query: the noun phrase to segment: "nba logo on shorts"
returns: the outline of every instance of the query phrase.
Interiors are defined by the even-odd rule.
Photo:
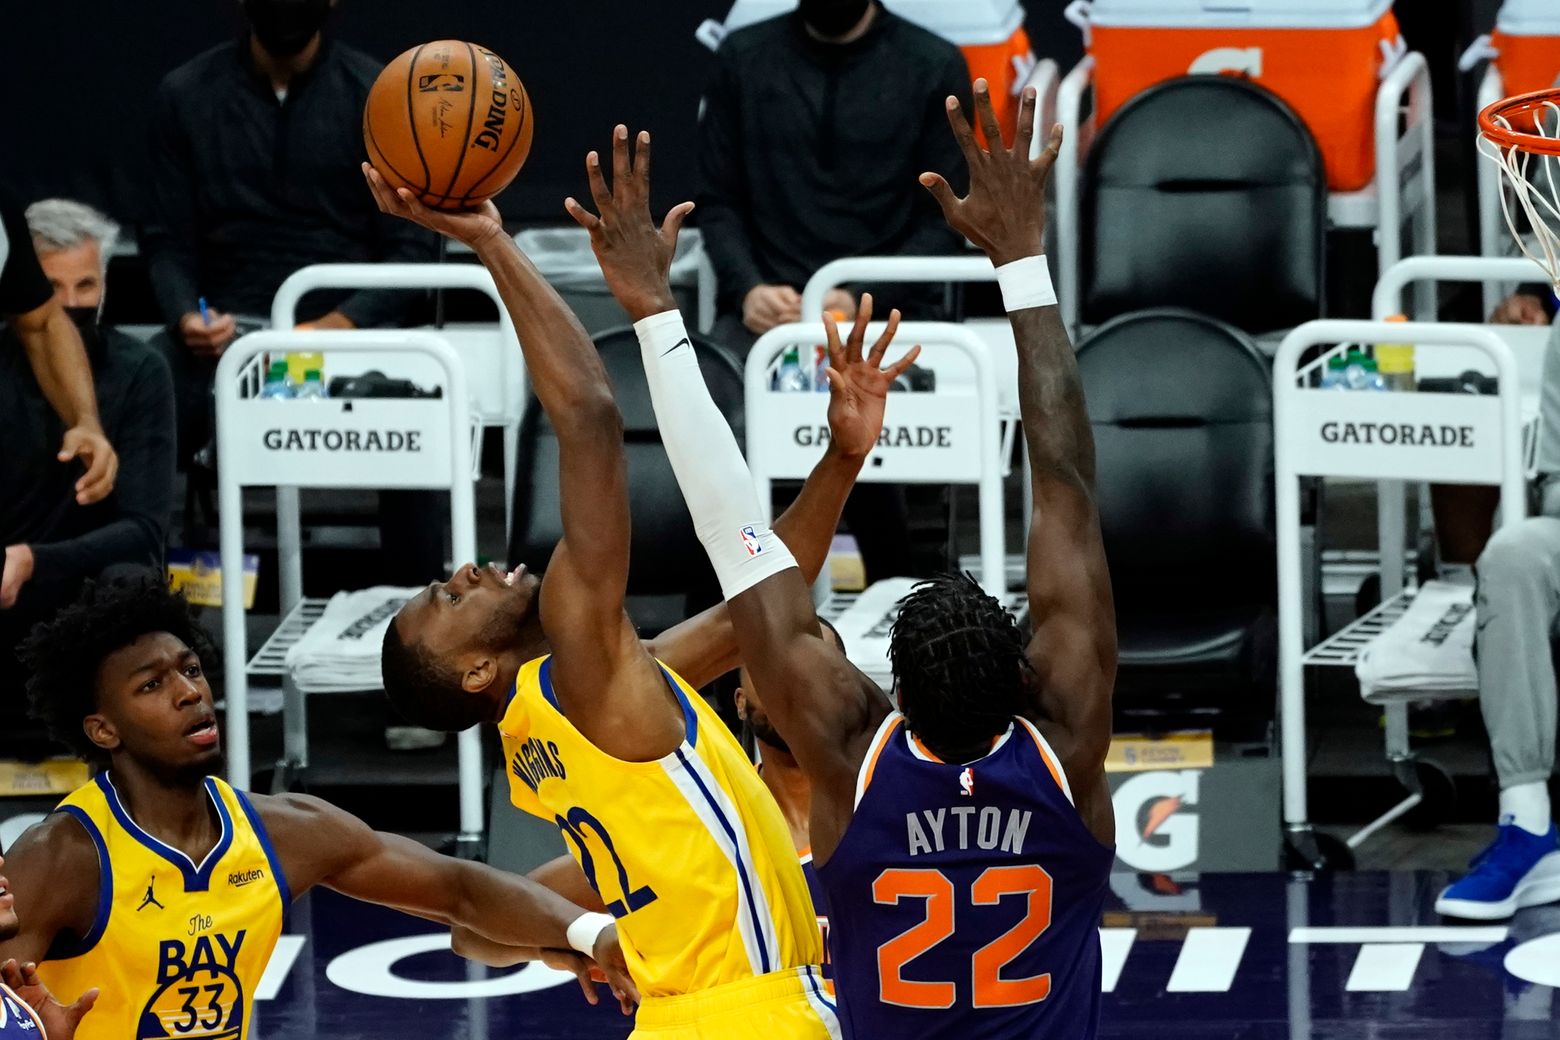
[[[762,553],[763,549],[753,526],[744,526],[741,530],[741,537],[745,548],[749,556],[756,556]]]

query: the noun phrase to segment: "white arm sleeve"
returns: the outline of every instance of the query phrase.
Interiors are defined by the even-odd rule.
[[[776,573],[797,565],[792,554],[768,526],[748,468],[727,421],[710,396],[680,314],[675,309],[640,320],[634,327],[640,342],[644,367],[662,440],[701,541],[711,561],[727,601]]]

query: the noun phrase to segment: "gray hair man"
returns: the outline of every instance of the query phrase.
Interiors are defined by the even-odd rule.
[[[0,718],[22,719],[22,675],[13,650],[32,625],[76,598],[83,581],[136,568],[161,569],[172,506],[175,426],[172,383],[165,360],[153,347],[101,324],[107,264],[120,230],[116,223],[90,207],[70,200],[49,199],[26,209],[26,230],[52,295],[46,305],[63,311],[81,334],[103,432],[117,448],[120,466],[112,495],[99,502],[82,505],[75,490],[76,473],[57,458],[64,430],[37,378],[28,370],[27,351],[0,345],[0,415],[6,416],[6,449],[0,456],[0,544],[6,548],[0,584]],[[6,726],[0,736],[0,752],[32,750],[22,726]],[[21,330],[14,326],[5,333],[7,339],[20,338]]]

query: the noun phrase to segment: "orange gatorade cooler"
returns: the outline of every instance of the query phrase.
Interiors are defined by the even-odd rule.
[[[1024,12],[1019,0],[881,0],[888,10],[956,44],[963,52],[973,80],[984,77],[990,84],[998,115],[1005,129],[1011,129],[1016,119],[1017,97],[1036,64],[1024,26]],[[736,0],[723,23],[707,21],[698,30],[697,37],[714,50],[729,32],[796,9],[796,0]]]
[[[1333,191],[1355,191],[1367,186],[1374,177],[1374,109],[1379,82],[1406,51],[1389,0],[1073,0],[1066,16],[1081,28],[1094,60],[1096,110],[1101,125],[1132,96],[1155,84],[1184,75],[1202,73],[1244,76],[1271,90],[1293,108],[1317,140]]]
[[[1483,57],[1491,57],[1500,74],[1505,96],[1511,96],[1555,87],[1560,74],[1560,4],[1552,0],[1505,0],[1498,13],[1495,30],[1488,36],[1480,37],[1464,57],[1464,69]]]

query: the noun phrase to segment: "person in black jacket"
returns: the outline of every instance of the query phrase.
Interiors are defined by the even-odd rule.
[[[946,98],[956,95],[968,109],[973,98],[966,62],[957,47],[885,10],[877,0],[802,0],[797,11],[736,31],[722,44],[700,124],[699,159],[704,182],[696,213],[718,283],[717,319],[711,337],[744,357],[759,336],[780,324],[820,318],[800,313],[801,289],[825,263],[847,256],[956,254],[962,243],[916,180],[921,173],[934,170],[961,189],[966,167],[947,129]],[[905,500],[898,486],[858,484],[844,515],[860,546],[869,581],[912,573]],[[881,314],[897,306],[911,319],[942,319],[940,286],[870,286]],[[831,291],[825,308],[853,320],[862,286]]]
[[[112,494],[100,502],[82,506],[74,490],[75,474],[55,459],[64,425],[52,409],[20,350],[0,345],[0,414],[6,417],[5,451],[0,453],[0,534],[6,559],[0,591],[0,717],[15,720],[22,698],[21,677],[13,649],[30,627],[76,597],[84,580],[138,570],[161,571],[173,497],[174,453],[173,387],[165,361],[154,347],[99,323],[105,296],[105,268],[120,228],[101,214],[78,202],[55,199],[36,203],[26,210],[26,227],[55,301],[79,330],[86,352],[102,427],[117,448],[120,466]]]
[[[242,0],[249,31],[198,56],[167,75],[155,96],[152,121],[153,215],[142,238],[152,285],[170,334],[158,338],[173,373],[178,403],[178,452],[181,462],[221,460],[205,452],[214,432],[212,383],[218,359],[244,326],[263,325],[280,284],[302,266],[332,262],[428,263],[438,256],[433,234],[380,213],[362,182],[362,111],[382,63],[329,37],[324,30],[335,0]],[[380,493],[380,578],[389,584],[420,584],[443,573],[445,555],[439,492],[386,490]],[[371,290],[310,293],[299,302],[300,329],[351,329],[404,325],[418,302],[415,293]]]
[[[155,96],[152,121],[152,215],[142,239],[155,296],[175,342],[169,356],[180,395],[180,453],[186,457],[205,446],[212,433],[210,385],[218,357],[240,331],[241,319],[265,320],[280,284],[300,267],[325,262],[431,262],[436,256],[433,236],[380,214],[363,188],[361,122],[364,103],[382,64],[322,33],[332,0],[243,0],[250,32],[201,54],[168,74]],[[300,304],[301,327],[329,329],[367,328],[401,323],[416,298],[404,292],[363,291],[310,293]]]

